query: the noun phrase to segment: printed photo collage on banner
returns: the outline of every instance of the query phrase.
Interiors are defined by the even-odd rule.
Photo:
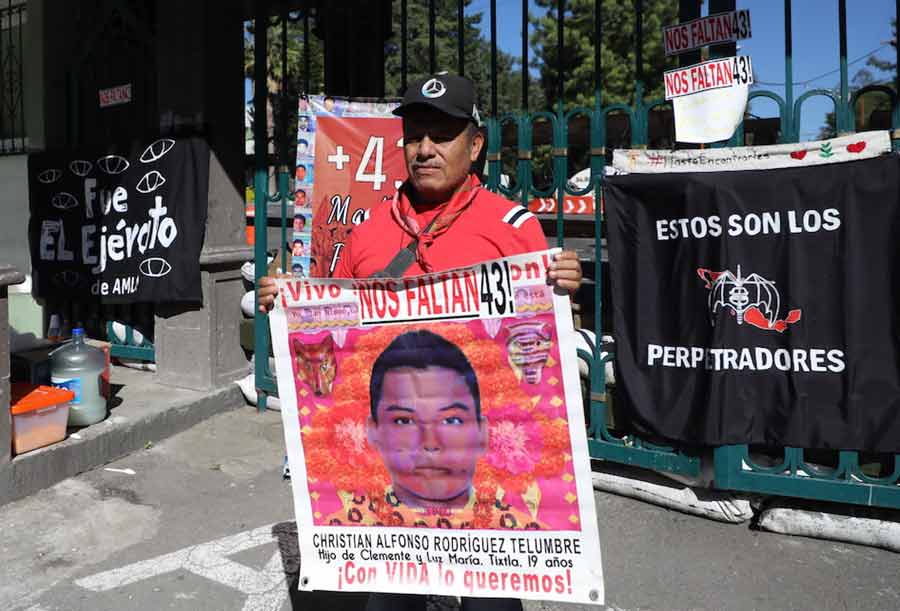
[[[393,102],[367,102],[319,96],[309,96],[300,100],[298,111],[297,153],[295,175],[295,212],[293,241],[291,245],[293,275],[300,277],[328,277],[332,275],[352,228],[367,219],[372,207],[391,198],[405,177],[400,120],[391,113],[397,104]]]
[[[295,167],[295,184],[293,230],[292,240],[290,244],[291,260],[291,273],[296,277],[309,277],[311,268],[312,219],[313,175],[314,169],[316,120],[315,113],[309,99],[301,98],[298,107],[298,120],[297,147]]]

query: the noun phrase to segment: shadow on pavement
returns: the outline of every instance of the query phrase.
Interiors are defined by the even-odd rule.
[[[292,609],[296,611],[308,611],[318,609],[330,611],[364,611],[368,597],[368,593],[318,591],[300,591],[298,587],[300,560],[296,523],[292,521],[276,524],[273,528],[273,534],[277,540],[287,578]]]

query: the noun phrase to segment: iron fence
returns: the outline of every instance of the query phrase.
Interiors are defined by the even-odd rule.
[[[0,7],[0,155],[19,154],[26,152],[27,144],[25,124],[24,85],[24,61],[23,30],[27,20],[27,9],[24,3],[15,3],[11,0],[7,0],[6,7]]]
[[[522,108],[515,112],[502,112],[498,107],[497,58],[497,1],[489,0],[491,62],[490,115],[487,119],[487,187],[526,204],[534,197],[553,197],[560,203],[568,196],[592,195],[600,203],[605,169],[614,145],[647,148],[653,115],[668,105],[663,99],[645,99],[643,76],[643,0],[634,0],[635,72],[633,103],[602,105],[603,79],[600,45],[594,44],[594,105],[566,109],[563,103],[563,80],[558,66],[557,99],[553,109],[529,111],[529,47],[526,33],[522,41]],[[660,445],[610,426],[610,404],[605,374],[605,358],[596,350],[590,357],[589,446],[591,457],[685,475],[699,475],[702,456],[713,461],[716,488],[889,507],[900,507],[900,456],[870,456],[856,451],[825,452],[791,448],[751,448],[745,445],[704,448]],[[785,94],[754,89],[749,98],[771,100],[778,106],[778,143],[798,142],[803,107],[811,98],[824,97],[833,102],[837,135],[851,133],[862,127],[854,110],[865,96],[876,93],[888,97],[894,151],[900,147],[900,107],[897,94],[900,72],[893,88],[883,85],[865,87],[851,93],[848,82],[846,0],[838,0],[840,85],[837,91],[816,88],[794,99],[793,72],[792,0],[784,0]],[[266,71],[267,28],[257,28],[255,41],[254,182],[257,202],[280,204],[282,248],[285,242],[291,172],[289,156],[281,156],[276,192],[270,193],[265,129],[267,104]],[[603,329],[604,294],[603,217],[601,205],[596,205],[592,221],[593,245],[593,325],[598,337]],[[277,392],[269,366],[270,342],[266,316],[257,313],[255,323],[256,384],[260,411],[266,408],[267,394]],[[569,185],[571,123],[581,121],[589,132],[586,147],[590,179],[583,189]],[[536,142],[533,138],[538,122],[549,136],[551,183],[543,187],[534,180]],[[266,214],[255,214],[256,255],[256,279],[265,274],[267,257]],[[401,29],[401,87],[405,89],[410,66],[407,55],[407,0],[400,0]],[[515,158],[507,166],[515,169],[515,183],[503,187],[504,130],[515,134]],[[542,220],[551,222],[557,244],[562,246],[573,220],[565,215],[563,205],[556,205],[556,214]],[[432,73],[445,67],[436,64],[435,0],[428,0],[429,18],[428,70]],[[557,58],[564,54],[566,0],[556,0]],[[458,1],[457,71],[464,75],[467,67],[463,37],[463,1]],[[595,0],[593,9],[594,41],[603,40],[602,0]],[[304,16],[304,75],[309,86],[309,11]],[[628,143],[610,135],[609,125],[614,118],[621,123],[624,117]],[[741,125],[730,140],[715,146],[744,146],[745,126]],[[522,0],[523,32],[528,33],[528,0]],[[289,16],[282,11],[280,34],[284,40]],[[259,14],[256,23],[268,23],[266,14]],[[285,53],[281,69],[288,69]],[[900,0],[896,0],[896,12],[900,15]]]

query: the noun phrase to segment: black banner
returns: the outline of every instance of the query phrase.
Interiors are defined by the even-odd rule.
[[[206,225],[209,165],[209,148],[203,140],[162,138],[122,155],[84,151],[45,152],[29,156],[30,248],[37,297],[113,303],[201,301],[199,259]]]
[[[900,453],[900,187],[900,155],[826,166],[778,170],[614,176],[606,184],[614,328],[621,399],[638,430],[685,443],[706,445],[755,444]]]

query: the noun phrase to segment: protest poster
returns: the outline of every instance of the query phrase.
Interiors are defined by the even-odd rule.
[[[727,58],[715,59],[686,67],[664,72],[665,98],[672,101],[677,141],[691,143],[709,143],[729,139],[742,121],[747,103],[750,85],[754,82],[751,59],[745,55]]]
[[[199,138],[174,139],[162,138],[120,154],[90,150],[50,151],[28,155],[29,212],[29,238],[36,297],[114,303],[201,301],[199,260],[206,226],[209,165],[209,147]]]
[[[312,277],[331,277],[347,238],[354,227],[366,219],[371,208],[390,198],[407,176],[403,157],[401,120],[390,112],[397,106],[397,102],[368,102],[320,96],[301,98],[298,119],[298,139],[295,181],[295,213],[304,208],[308,209],[312,221],[305,254],[295,258]]]
[[[600,550],[569,299],[546,285],[546,273],[554,251],[543,251],[427,276],[399,279],[279,279],[280,295],[270,318],[281,407],[290,464],[301,557],[300,588],[310,590],[370,591],[536,599],[602,604],[604,598]]]
[[[832,139],[783,144],[695,150],[687,149],[674,150],[650,149],[616,149],[613,154],[613,167],[617,173],[717,172],[724,171],[760,170],[830,164],[873,158],[891,152],[891,137],[886,130],[853,134]]]
[[[716,89],[750,85],[753,83],[752,62],[748,56],[738,56],[727,58],[714,59],[687,67],[670,70],[664,73],[665,99],[669,100]]]
[[[607,177],[604,193],[608,222],[613,313],[617,358],[617,402],[640,432],[691,445],[712,446],[747,444],[897,453],[900,449],[900,415],[894,407],[900,399],[900,350],[892,332],[898,323],[900,255],[895,228],[900,226],[900,156],[891,154],[847,163],[765,170],[624,175]],[[723,159],[738,152],[723,149]]]
[[[665,55],[670,56],[688,52],[704,46],[732,42],[752,37],[750,11],[745,9],[718,13],[663,28],[663,38]]]

